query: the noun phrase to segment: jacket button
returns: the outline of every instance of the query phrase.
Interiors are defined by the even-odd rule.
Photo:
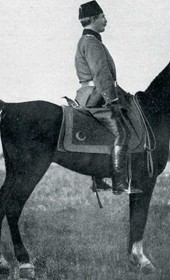
[[[105,93],[104,93],[103,92],[104,96],[108,95]]]

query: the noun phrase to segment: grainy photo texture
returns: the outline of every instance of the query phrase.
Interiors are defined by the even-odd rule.
[[[170,241],[169,237],[170,199],[169,185],[170,181],[169,149],[170,129],[170,64],[169,60],[170,30],[170,2],[166,0],[124,0],[72,1],[61,0],[0,0],[0,131],[1,135],[0,158],[0,279],[16,280],[23,279],[50,280],[132,280],[140,279],[170,280]]]

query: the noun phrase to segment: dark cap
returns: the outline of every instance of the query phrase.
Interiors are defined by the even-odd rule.
[[[81,5],[79,9],[79,19],[83,19],[83,18],[95,16],[101,13],[103,13],[103,11],[96,1],[91,1],[89,2],[88,2],[84,4]]]

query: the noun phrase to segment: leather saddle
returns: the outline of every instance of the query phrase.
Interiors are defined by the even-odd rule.
[[[57,148],[58,151],[63,152],[69,151],[70,152],[93,153],[102,154],[110,154],[114,144],[115,139],[114,135],[95,118],[92,114],[94,109],[83,109],[79,107],[75,108],[68,106],[63,106],[63,118],[59,138]],[[140,109],[137,105],[133,96],[130,96],[128,102],[128,110],[125,117],[128,125],[131,132],[131,136],[128,147],[128,153],[135,153],[144,152],[147,146],[147,142],[151,143],[151,137],[155,138],[154,137],[151,130],[149,125]],[[102,110],[99,108],[95,108],[95,110]]]

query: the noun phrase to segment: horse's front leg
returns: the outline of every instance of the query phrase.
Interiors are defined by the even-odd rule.
[[[136,269],[140,271],[145,274],[149,274],[154,272],[155,271],[155,267],[151,262],[146,256],[143,251],[143,240],[135,242],[134,241],[130,255],[130,269]]]
[[[129,248],[130,264],[131,268],[134,268],[139,270],[145,274],[149,274],[154,272],[155,271],[155,267],[154,266],[151,262],[145,255],[143,251],[143,236],[147,220],[148,213],[150,201],[152,193],[151,189],[145,193],[141,194],[134,194],[130,196],[130,229],[129,244]]]

